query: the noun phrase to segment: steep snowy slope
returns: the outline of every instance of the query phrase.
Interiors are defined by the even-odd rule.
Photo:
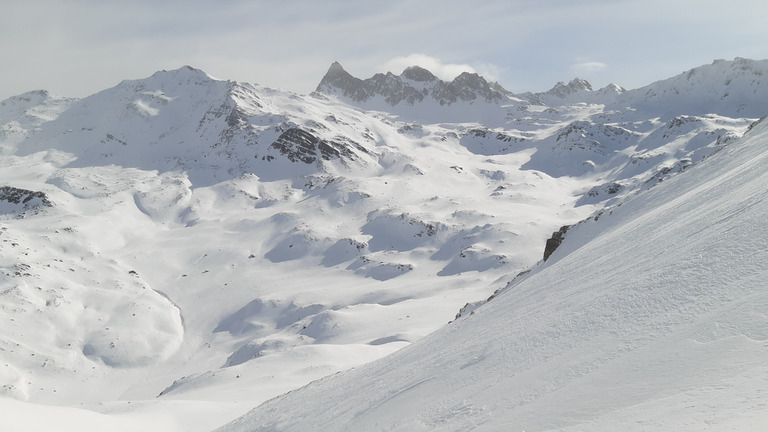
[[[740,141],[713,158],[618,207],[611,212],[572,228],[560,248],[545,263],[503,290],[494,300],[462,319],[384,359],[320,381],[266,403],[220,431],[389,430],[591,430],[762,430],[768,422],[768,394],[763,386],[768,378],[768,293],[765,289],[768,264],[766,218],[768,211],[765,186],[768,181],[768,124],[762,122]]]

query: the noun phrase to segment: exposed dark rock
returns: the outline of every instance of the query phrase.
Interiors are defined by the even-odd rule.
[[[472,136],[478,138],[490,138],[494,137],[498,140],[504,142],[518,142],[523,141],[526,139],[511,136],[500,132],[496,132],[491,130],[485,129],[472,129],[467,132],[467,136]]]
[[[764,116],[754,122],[750,124],[745,132],[745,135],[753,129],[753,128],[767,119],[768,119],[768,115],[767,115],[765,116]]]
[[[24,211],[40,207],[52,207],[52,204],[45,193],[37,191],[33,191],[9,186],[2,186],[0,189],[0,210],[3,208],[2,203],[7,203],[17,207],[13,210]]]
[[[282,133],[278,138],[271,146],[279,151],[283,155],[293,162],[299,161],[310,164],[316,161],[317,157],[317,146],[320,141],[317,137],[306,131],[296,128],[292,128]]]
[[[367,98],[355,101],[362,102],[376,95],[384,96],[387,103],[393,106],[405,101],[409,106],[424,100],[425,95],[421,91],[406,83],[391,73],[385,74],[377,74],[364,82]]]
[[[368,151],[357,143],[343,137],[339,137],[339,141],[322,139],[305,130],[294,127],[283,132],[271,146],[293,162],[302,162],[306,164],[311,164],[321,159],[326,160],[344,158],[352,160],[356,160],[356,156],[352,148],[356,149],[361,152],[368,153]]]
[[[554,232],[551,237],[547,241],[545,247],[543,259],[546,261],[549,257],[559,246],[562,242],[566,233],[570,227],[570,225],[566,225],[561,227],[558,231]]]
[[[591,188],[587,193],[586,196],[591,197],[596,197],[602,195],[612,195],[618,193],[622,188],[621,184],[614,182],[610,182],[605,184]]]
[[[500,132],[487,129],[471,129],[460,139],[459,143],[472,153],[486,155],[493,155],[506,154],[520,149],[520,146],[513,145],[526,141],[525,137],[516,137]]]

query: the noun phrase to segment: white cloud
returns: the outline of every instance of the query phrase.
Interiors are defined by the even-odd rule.
[[[577,63],[571,66],[571,71],[577,73],[590,73],[602,71],[607,68],[607,64],[601,62],[591,61]]]
[[[504,72],[503,68],[491,63],[482,63],[478,64],[475,64],[475,68],[477,71],[477,73],[490,82],[499,81]]]
[[[424,54],[415,53],[407,56],[402,56],[396,57],[386,62],[383,67],[386,70],[398,74],[408,67],[413,66],[419,66],[428,70],[442,80],[451,80],[463,72],[477,73],[476,69],[469,65],[465,64],[457,64],[443,63],[440,59]]]

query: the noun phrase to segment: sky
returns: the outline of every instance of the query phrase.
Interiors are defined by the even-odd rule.
[[[718,59],[768,59],[767,1],[761,0],[487,0],[472,2],[453,0],[324,1],[312,0],[4,0],[0,9],[0,100],[32,90],[44,89],[61,96],[82,97],[113,86],[123,80],[144,78],[159,70],[168,70],[190,65],[219,78],[247,82],[304,94],[313,91],[332,62],[339,61],[349,73],[364,79],[378,72],[401,73],[406,66],[417,64],[448,80],[462,71],[476,72],[514,92],[545,91],[557,83],[578,77],[589,80],[596,89],[612,82],[632,90]]]

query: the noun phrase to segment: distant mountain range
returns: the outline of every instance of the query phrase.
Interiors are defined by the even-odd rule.
[[[398,106],[428,103],[436,103],[442,106],[463,102],[502,105],[510,103],[553,106],[578,103],[599,103],[617,109],[632,107],[669,115],[690,114],[700,115],[714,113],[735,117],[740,116],[760,117],[768,106],[764,73],[768,68],[767,61],[757,61],[737,57],[734,61],[717,60],[711,64],[698,67],[666,80],[659,81],[638,89],[628,91],[614,83],[595,91],[587,80],[576,78],[567,83],[559,82],[547,92],[513,94],[497,83],[489,83],[477,74],[463,73],[450,82],[441,81],[430,72],[418,66],[407,68],[399,77],[391,73],[379,74],[364,80],[350,76],[338,62],[334,62],[316,89],[318,93],[340,96],[343,100],[362,106],[379,106],[382,100],[397,111]]]

